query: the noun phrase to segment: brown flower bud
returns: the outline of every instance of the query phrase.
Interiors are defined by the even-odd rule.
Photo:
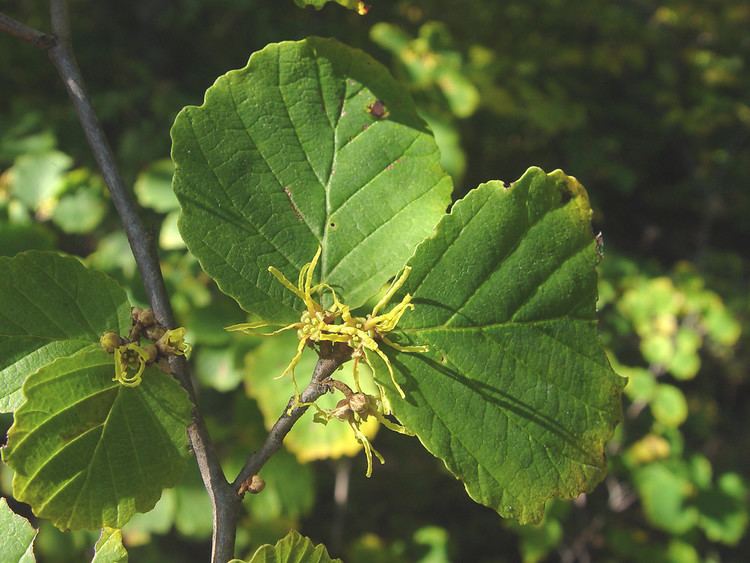
[[[146,353],[148,357],[146,361],[149,365],[157,360],[158,352],[157,347],[153,344],[149,344],[143,347],[143,348]]]
[[[252,494],[257,494],[261,492],[265,487],[265,482],[260,476],[256,474],[245,480],[240,486],[238,493],[242,495],[249,491]]]
[[[158,325],[156,325],[146,328],[145,333],[146,337],[153,341],[157,341],[163,336],[166,331],[167,330]]]
[[[115,349],[119,347],[122,343],[122,339],[117,333],[109,331],[103,334],[100,338],[100,344],[104,350],[108,353],[114,353]]]
[[[155,315],[151,309],[143,309],[137,320],[139,322],[145,327],[149,327],[155,325],[156,323]]]

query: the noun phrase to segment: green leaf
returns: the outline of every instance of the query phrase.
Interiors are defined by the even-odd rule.
[[[202,483],[197,466],[193,464],[184,475],[180,484],[174,489],[175,497],[175,517],[174,522],[176,530],[183,536],[195,540],[204,540],[211,537],[212,529],[212,513],[211,502]]]
[[[185,248],[185,244],[181,236],[178,228],[179,212],[173,211],[166,216],[162,224],[159,237],[159,247],[165,250],[173,250]]]
[[[332,559],[328,553],[324,545],[320,544],[316,546],[310,539],[299,534],[296,530],[292,530],[274,545],[262,545],[247,562],[235,559],[229,563],[295,563],[299,562],[312,563],[343,563],[341,559]]]
[[[277,379],[294,355],[297,342],[296,335],[287,333],[278,335],[268,339],[247,355],[246,392],[257,401],[259,409],[263,415],[264,424],[269,431],[296,391],[290,376]],[[313,422],[314,411],[310,409],[293,427],[284,440],[285,446],[303,463],[313,460],[357,455],[361,448],[348,424],[334,420],[325,425]],[[306,350],[295,371],[300,387],[304,387],[309,380],[317,361],[317,356],[312,350]],[[322,409],[333,409],[342,397],[330,393],[320,397],[316,403]],[[377,391],[363,366],[360,370],[363,390],[376,396]],[[379,423],[371,417],[362,427],[363,432],[371,439],[377,431]],[[345,366],[343,373],[338,371],[335,378],[353,386],[353,380]]]
[[[9,507],[5,498],[0,497],[0,532],[1,542],[0,563],[32,563],[36,560],[33,553],[33,543],[37,532],[26,519],[14,513]]]
[[[135,514],[127,524],[123,527],[123,533],[129,545],[141,545],[149,542],[151,533],[163,535],[167,533],[171,529],[175,519],[176,511],[176,494],[175,489],[167,489],[162,492],[161,497],[152,510],[145,513],[141,513]]]
[[[107,211],[107,206],[102,196],[93,189],[82,188],[77,190],[73,193],[64,195],[57,204],[52,214],[52,220],[63,232],[74,234],[89,233],[97,227],[104,217]]]
[[[241,359],[238,359],[237,350],[233,347],[214,348],[202,346],[193,354],[193,360],[195,367],[195,373],[202,385],[210,387],[222,392],[228,392],[237,387],[242,380]]]
[[[706,535],[711,541],[734,545],[743,538],[748,525],[747,488],[741,476],[735,473],[725,473],[719,478],[717,486],[705,491],[701,491],[696,501],[697,506],[700,513],[698,525],[705,530]]]
[[[523,523],[540,521],[546,501],[553,497],[573,498],[597,484],[605,472],[604,446],[620,417],[620,396],[624,381],[613,372],[596,336],[596,245],[591,232],[589,203],[583,186],[558,170],[548,175],[534,167],[508,188],[494,180],[468,193],[441,222],[433,236],[420,245],[410,263],[414,268],[402,291],[413,294],[415,307],[401,321],[402,341],[431,347],[429,354],[397,353],[385,346],[407,398],[401,399],[382,368],[376,374],[386,387],[396,416],[464,483],[471,498]]]
[[[91,563],[128,563],[128,554],[122,543],[122,535],[121,530],[110,528],[103,528],[100,537],[96,543],[95,548],[95,553]]]
[[[665,463],[652,463],[637,470],[634,474],[634,481],[642,503],[643,510],[648,520],[654,527],[668,531],[675,534],[682,534],[693,528],[697,523],[699,515],[698,510],[689,504],[690,497],[693,491],[693,487],[682,466]]]
[[[653,399],[651,403],[651,410],[653,415],[656,420],[668,427],[675,428],[679,426],[687,419],[688,413],[688,407],[687,402],[681,390],[674,386],[666,384],[659,384],[656,387]]]
[[[68,357],[61,358],[30,376],[22,388],[26,400],[16,412],[3,458],[15,471],[13,490],[15,498],[31,505],[37,516],[49,519],[60,529],[93,529],[103,527],[121,528],[135,512],[146,512],[154,506],[164,488],[173,486],[181,475],[188,454],[186,428],[190,422],[191,402],[176,380],[153,367],[147,368],[140,386],[129,388],[112,381],[114,369],[113,358],[96,344],[87,347]]]
[[[407,94],[380,64],[364,53],[328,39],[312,38],[301,41],[273,44],[254,54],[245,68],[227,73],[208,89],[203,106],[183,108],[172,129],[173,157],[176,164],[174,187],[182,209],[179,227],[186,245],[226,294],[235,298],[244,309],[270,321],[291,322],[299,319],[298,299],[276,282],[266,269],[272,265],[296,281],[300,268],[311,260],[319,244],[323,249],[319,270],[321,280],[337,288],[348,305],[360,306],[405,264],[417,243],[432,231],[450,201],[451,181],[440,166],[438,148]],[[380,99],[385,111],[371,113],[370,105]]]
[[[32,251],[10,258],[0,257],[0,331],[0,412],[10,412],[19,406],[22,397],[20,389],[26,377],[60,357],[67,356],[99,340],[100,335],[109,330],[125,335],[130,327],[130,309],[124,291],[112,280],[103,274],[88,270],[76,259],[49,252]]]
[[[103,237],[99,242],[96,251],[87,257],[87,263],[93,267],[99,269],[109,272],[121,272],[127,277],[132,277],[136,270],[136,264],[126,235],[121,231],[115,231]]]
[[[151,208],[160,213],[166,213],[180,208],[172,188],[172,180],[174,173],[174,165],[170,159],[162,159],[154,162],[141,172],[136,180],[134,188],[138,201],[142,206]]]
[[[23,251],[30,250],[50,250],[54,248],[55,241],[53,235],[47,228],[42,225],[37,223],[21,224],[11,224],[0,221],[0,256],[13,256]]]
[[[54,199],[63,187],[63,174],[72,164],[72,159],[66,154],[56,151],[43,152],[45,153],[27,154],[18,157],[12,169],[11,183],[13,194],[27,206],[32,209],[42,211],[42,215],[47,215]]]

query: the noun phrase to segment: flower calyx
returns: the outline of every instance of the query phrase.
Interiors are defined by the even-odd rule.
[[[171,356],[189,356],[192,347],[184,340],[185,329],[181,327],[169,330],[158,323],[150,309],[132,308],[131,315],[133,323],[128,337],[123,337],[112,331],[105,332],[100,338],[100,344],[104,351],[114,355],[115,365],[115,373],[113,380],[126,387],[137,387],[142,381],[142,377],[146,367],[155,363],[164,373],[171,373],[168,361]]]

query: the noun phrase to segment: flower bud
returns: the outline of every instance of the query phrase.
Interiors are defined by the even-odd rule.
[[[119,347],[122,343],[121,337],[115,332],[110,331],[104,333],[100,338],[100,344],[103,349],[108,353],[114,353],[115,349]]]
[[[245,480],[240,486],[238,493],[243,496],[246,492],[253,494],[257,494],[264,490],[265,486],[265,482],[260,476],[256,474]]]
[[[155,315],[151,309],[134,309],[133,314],[133,319],[140,324],[145,327],[149,327],[155,325],[156,323]]]
[[[157,347],[153,344],[149,344],[145,346],[144,345],[143,349],[147,355],[146,362],[150,364],[156,361],[158,355],[158,351]]]

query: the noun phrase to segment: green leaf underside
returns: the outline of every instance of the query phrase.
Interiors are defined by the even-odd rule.
[[[597,339],[595,315],[597,250],[590,229],[590,209],[584,187],[558,170],[548,175],[534,167],[508,189],[496,180],[480,186],[458,202],[437,228],[435,235],[420,245],[410,263],[414,268],[403,291],[413,293],[416,307],[401,320],[402,340],[431,346],[428,354],[398,354],[386,347],[407,397],[403,401],[380,372],[396,415],[464,483],[470,496],[506,517],[513,517],[523,523],[541,520],[545,502],[552,497],[572,498],[594,487],[605,471],[604,446],[619,418],[622,379],[613,372]]]
[[[14,469],[13,492],[16,499],[30,504],[36,515],[50,520],[60,529],[93,529],[104,527],[121,528],[135,512],[146,512],[154,506],[164,488],[173,486],[181,475],[187,453],[186,427],[190,421],[191,404],[185,392],[174,379],[154,368],[147,368],[140,386],[128,389],[112,381],[113,359],[96,345],[91,345],[66,358],[61,358],[30,376],[23,389],[26,400],[15,414],[4,455],[5,461]]]
[[[293,356],[298,341],[295,334],[285,333],[270,338],[249,354],[247,359],[246,388],[248,395],[255,399],[262,414],[266,427],[269,431],[295,392],[293,382],[289,375],[277,379]],[[285,446],[296,455],[299,462],[304,463],[314,460],[357,455],[362,449],[348,424],[334,419],[324,425],[313,421],[314,409],[310,409],[295,424],[284,440]],[[314,350],[306,350],[295,370],[301,390],[306,386],[315,367],[318,357]],[[333,409],[343,396],[338,392],[325,394],[315,402],[321,409]],[[377,391],[365,366],[360,368],[363,391],[376,395]],[[352,365],[348,363],[336,374],[336,378],[354,387],[353,379],[350,375]],[[371,417],[362,427],[362,431],[370,438],[375,437],[379,423]]]
[[[0,561],[4,563],[33,563],[35,559],[33,552],[33,541],[38,533],[25,518],[14,513],[9,507],[5,498],[0,497]]]
[[[451,180],[440,167],[438,149],[405,90],[398,85],[385,68],[364,53],[328,39],[312,38],[301,41],[273,44],[254,54],[245,68],[226,73],[208,90],[202,107],[187,107],[178,115],[172,130],[172,155],[176,165],[174,188],[182,208],[179,228],[188,247],[223,290],[247,310],[269,321],[290,322],[299,319],[300,303],[268,273],[268,266],[275,266],[295,281],[301,266],[310,261],[319,245],[324,249],[317,272],[322,280],[335,287],[352,308],[363,303],[405,264],[417,243],[430,233],[449,203]],[[380,99],[389,113],[376,118],[368,107]]]
[[[122,543],[122,533],[120,529],[104,528],[95,546],[95,553],[91,563],[128,563],[128,554]]]
[[[125,335],[130,325],[130,310],[125,293],[115,282],[103,274],[88,270],[76,259],[49,252],[30,251],[11,258],[0,257],[0,331],[0,412],[12,412],[22,401],[21,387],[26,377],[60,357],[67,356],[98,340],[101,334],[109,329]]]
[[[260,547],[253,555],[247,563],[342,563],[341,559],[332,559],[323,544],[316,545],[308,538],[301,535],[293,529],[273,546],[269,544]],[[236,559],[229,563],[246,563]]]

